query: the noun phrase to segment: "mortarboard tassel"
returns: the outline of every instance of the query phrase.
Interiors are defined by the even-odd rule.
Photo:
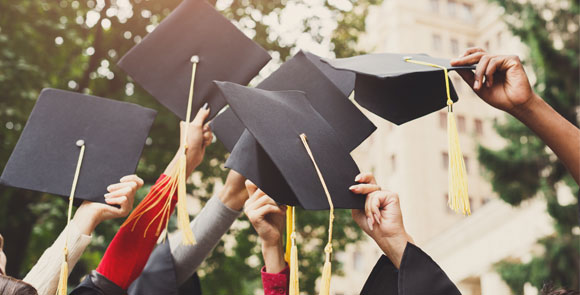
[[[464,215],[471,215],[468,192],[467,175],[463,156],[460,147],[457,128],[455,118],[453,112],[453,102],[450,95],[449,77],[447,68],[442,66],[430,63],[414,60],[410,57],[405,57],[405,61],[408,62],[443,69],[445,81],[447,100],[448,111],[447,122],[449,166],[448,183],[449,181],[449,190],[448,205],[457,213],[461,212]]]
[[[292,242],[291,235],[293,232],[293,206],[287,206],[286,215],[286,247],[285,256],[284,258],[287,263],[290,264],[290,253],[292,245]]]
[[[289,212],[291,217],[290,224],[291,224],[290,229],[287,234],[290,238],[290,258],[288,262],[290,267],[289,290],[289,295],[299,295],[299,274],[298,267],[299,269],[298,260],[298,253],[296,241],[295,222],[296,215],[294,206],[288,206],[287,212]],[[287,227],[288,230],[288,224]]]
[[[195,237],[190,227],[189,213],[187,211],[186,173],[187,159],[186,155],[187,149],[187,136],[190,121],[196,71],[199,61],[199,57],[195,55],[191,57],[192,67],[192,73],[185,124],[185,128],[180,131],[180,148],[178,152],[179,156],[177,164],[165,179],[154,185],[150,192],[146,197],[144,201],[139,204],[127,219],[122,227],[134,221],[133,230],[142,215],[156,206],[161,201],[158,196],[168,194],[172,197],[177,190],[177,223],[178,229],[183,233],[183,245],[196,245]],[[156,232],[157,237],[161,234],[162,228],[166,229],[168,225],[170,208],[171,208],[171,198],[167,198],[163,208],[150,222],[144,233],[145,237],[150,225],[151,226],[159,216],[164,222],[159,223]],[[160,190],[156,189],[158,187],[164,187]]]
[[[321,295],[329,295],[330,291],[331,274],[332,246],[332,238],[334,215],[334,206],[329,192],[321,172],[315,160],[311,150],[308,144],[306,134],[300,134],[300,137],[305,148],[312,161],[321,183],[325,192],[329,205],[330,211],[329,216],[328,241],[324,249],[325,255],[325,261],[322,273],[320,292],[318,293]]]
[[[68,250],[69,230],[68,228],[71,220],[73,203],[74,197],[82,163],[84,156],[85,148],[85,144],[83,140],[77,140],[76,145],[80,147],[80,151],[71,189],[69,197],[69,201],[67,217],[67,225],[65,237],[63,253],[64,259],[61,265],[61,268],[57,290],[57,295],[64,295],[68,294],[68,277],[69,273],[68,268]]]

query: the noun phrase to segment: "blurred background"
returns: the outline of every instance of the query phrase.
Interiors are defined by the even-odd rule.
[[[580,278],[580,228],[578,224],[578,187],[552,152],[521,123],[483,103],[456,74],[452,79],[460,97],[455,109],[462,148],[467,166],[473,215],[464,218],[447,208],[447,170],[446,115],[444,110],[397,127],[365,111],[379,129],[352,153],[361,170],[373,172],[381,186],[399,193],[406,227],[416,243],[436,260],[465,295],[536,294],[545,282],[578,290]],[[562,115],[578,127],[579,119],[579,3],[575,0],[286,0],[219,0],[210,2],[247,35],[269,51],[273,59],[253,81],[255,85],[301,48],[324,57],[344,57],[373,52],[427,53],[439,57],[451,58],[476,45],[493,53],[516,54],[523,60],[535,90]],[[41,89],[47,87],[71,90],[136,103],[160,110],[138,168],[138,174],[149,183],[153,182],[173,156],[178,144],[178,119],[124,74],[116,65],[120,57],[156,27],[180,2],[176,0],[0,1],[0,170],[4,167]],[[64,227],[66,219],[64,198],[0,186],[0,233],[4,235],[9,274],[21,279]],[[242,216],[199,270],[204,294],[261,294],[260,269],[263,264],[256,235],[246,218]],[[335,257],[332,295],[358,294],[381,252],[355,225],[348,210],[341,210],[335,221]],[[301,266],[301,289],[304,294],[314,294],[323,264],[322,248],[325,240],[328,213],[298,211]],[[226,171],[223,166],[227,154],[220,142],[209,147],[205,160],[190,180],[191,203],[190,214],[195,215],[207,199],[221,187]],[[98,226],[92,243],[71,275],[69,283],[75,286],[96,265],[122,221],[111,221]],[[140,199],[148,192],[146,187],[139,192]]]

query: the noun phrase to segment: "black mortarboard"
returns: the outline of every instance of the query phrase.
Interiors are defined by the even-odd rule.
[[[104,203],[104,195],[107,191],[107,186],[118,182],[121,177],[134,173],[151,126],[156,115],[156,111],[133,104],[93,96],[55,89],[43,89],[17,144],[1,175],[1,182],[6,185],[69,197],[79,157],[80,148],[76,141],[83,140],[86,147],[76,189],[75,198]]]
[[[446,97],[446,86],[443,82],[445,78],[443,69],[412,63],[404,59],[409,58],[415,61],[420,61],[442,66],[450,70],[474,68],[470,66],[462,67],[452,67],[447,59],[434,58],[424,54],[398,54],[385,53],[381,54],[371,54],[339,59],[322,59],[334,68],[349,71],[356,73],[355,92],[355,99],[361,106],[395,124],[401,124],[423,116],[447,106]],[[457,94],[450,82],[450,95],[454,102],[458,100]]]
[[[350,192],[349,188],[359,171],[354,161],[334,130],[329,124],[311,105],[303,91],[270,91],[246,87],[226,82],[215,82],[220,91],[236,115],[248,130],[242,137],[253,136],[259,145],[240,145],[240,149],[251,146],[254,150],[240,152],[240,156],[236,156],[237,146],[225,165],[239,172],[251,180],[255,180],[243,173],[249,159],[254,156],[268,164],[261,167],[257,164],[262,176],[270,172],[277,173],[275,169],[267,170],[262,168],[272,166],[265,157],[269,157],[274,166],[278,169],[288,186],[278,186],[272,185],[272,190],[263,190],[278,202],[293,204],[292,200],[282,199],[278,196],[285,196],[284,190],[289,187],[296,197],[296,201],[305,209],[314,210],[329,209],[329,204],[315,168],[300,137],[301,134],[305,134],[312,152],[327,186],[335,208],[363,208],[365,199]],[[265,153],[259,154],[260,146]]]
[[[193,115],[208,101],[211,112],[209,119],[216,115],[225,104],[222,98],[218,96],[212,80],[229,81],[245,85],[253,78],[270,59],[269,54],[257,44],[248,38],[227,19],[204,0],[184,0],[177,8],[137,45],[130,50],[119,62],[119,66],[124,70],[140,85],[159,101],[182,119],[185,119],[192,75],[192,57],[196,56],[199,62],[195,79],[193,99],[191,111]]]
[[[329,123],[345,146],[348,151],[352,151],[373,132],[376,128],[348,98],[353,89],[355,75],[351,72],[336,70],[321,61],[319,56],[306,52],[299,51],[294,57],[287,61],[277,70],[257,86],[257,88],[271,91],[296,90],[305,92],[309,101],[317,112]],[[228,150],[232,151],[243,130],[242,125],[229,108],[212,121],[212,129]]]

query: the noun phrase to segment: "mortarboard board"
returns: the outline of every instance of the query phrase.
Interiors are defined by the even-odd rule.
[[[214,82],[236,115],[248,130],[241,137],[254,137],[265,153],[279,170],[302,207],[309,210],[319,210],[330,209],[315,169],[299,137],[303,132],[308,138],[308,143],[324,177],[336,208],[363,208],[364,200],[348,190],[359,170],[349,152],[340,141],[336,133],[326,120],[312,107],[303,91],[270,91],[242,86],[227,82]],[[247,163],[248,154],[239,153],[240,157],[234,156],[237,146],[225,165],[239,172],[251,180],[252,179],[240,172]],[[277,198],[281,194],[277,188],[276,191],[264,191],[278,202],[284,201]]]
[[[423,116],[447,106],[448,112],[448,119],[447,126],[448,130],[449,160],[449,206],[455,211],[470,215],[470,210],[465,163],[459,143],[456,124],[453,114],[453,103],[459,100],[448,75],[448,71],[460,69],[473,69],[473,66],[452,67],[448,60],[436,58],[423,54],[408,55],[404,54],[370,54],[355,57],[325,61],[337,69],[349,70],[356,73],[355,92],[355,100],[370,111],[396,124],[401,124]]]
[[[334,69],[327,64],[322,62],[318,56],[304,51],[299,51],[296,55],[286,62],[277,70],[257,86],[257,88],[271,91],[296,90],[305,92],[310,103],[331,126],[349,151],[353,150],[373,132],[376,128],[348,98],[354,86],[354,73]],[[230,152],[243,132],[243,127],[230,108],[212,120],[212,130]]]
[[[72,92],[54,89],[43,89],[25,127],[6,165],[1,177],[1,182],[6,185],[63,196],[69,196],[80,152],[77,141],[82,140],[86,146],[75,194],[76,199],[104,203],[104,197],[108,185],[118,182],[121,177],[134,173],[151,126],[156,115],[156,111],[133,104]]]
[[[190,113],[196,114],[198,109],[207,102],[211,109],[210,119],[226,104],[218,95],[212,80],[229,81],[246,85],[271,58],[265,50],[247,37],[228,20],[204,0],[184,0],[178,7],[138,44],[131,49],[119,62],[119,66],[125,71],[140,85],[160,102],[183,120],[185,120],[188,107],[188,93],[191,87],[190,83],[195,80],[194,87],[195,91]],[[197,63],[197,75],[192,74],[192,62]]]
[[[424,54],[401,54],[384,53],[380,54],[371,54],[339,59],[322,59],[336,69],[346,70],[356,73],[355,92],[355,100],[363,107],[383,118],[398,125],[423,116],[440,109],[446,107],[446,87],[444,83],[444,70],[439,68],[408,62],[406,58],[442,66],[449,70],[464,69],[473,67],[452,67],[447,59],[434,58]],[[459,98],[450,82],[450,96],[455,103]]]
[[[13,151],[0,178],[2,184],[64,196],[69,198],[67,225],[70,223],[74,199],[104,203],[104,195],[109,184],[118,182],[121,177],[134,173],[151,126],[156,115],[156,111],[132,104],[93,96],[55,89],[43,89],[40,94],[22,134]],[[64,247],[64,260],[61,265],[57,294],[67,295],[68,264],[67,260],[68,242],[65,238]]]
[[[277,202],[285,203],[293,206],[297,203],[306,209],[313,210],[330,209],[329,231],[329,238],[324,250],[326,258],[323,270],[321,294],[329,294],[331,272],[332,232],[335,208],[355,208],[359,209],[364,207],[364,199],[350,192],[349,187],[359,170],[339,136],[331,126],[311,105],[304,92],[294,90],[280,91],[270,91],[246,87],[226,82],[216,82],[220,91],[236,115],[247,128],[226,163],[228,167],[239,172],[247,178],[253,180],[241,170],[247,167],[248,155],[258,156],[256,164],[266,181],[279,172],[289,186],[270,184],[271,191],[263,190]],[[290,294],[299,294],[297,253],[295,239],[295,220],[294,207],[289,207],[287,219],[287,235],[291,245],[287,241],[287,246],[290,250],[289,260],[290,270]],[[288,188],[294,193],[295,199],[291,200],[279,197],[287,195]],[[257,143],[246,145],[242,144],[250,137],[254,137]],[[265,170],[273,166],[279,169]],[[237,154],[243,148],[250,148]],[[258,154],[263,147],[263,155]]]

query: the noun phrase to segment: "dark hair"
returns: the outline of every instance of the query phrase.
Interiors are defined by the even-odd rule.
[[[555,288],[552,283],[545,283],[542,288],[541,293],[543,295],[580,295],[580,291],[569,290],[561,288]]]
[[[0,294],[5,295],[38,295],[37,291],[34,287],[29,284],[17,279],[8,276],[0,275]]]

